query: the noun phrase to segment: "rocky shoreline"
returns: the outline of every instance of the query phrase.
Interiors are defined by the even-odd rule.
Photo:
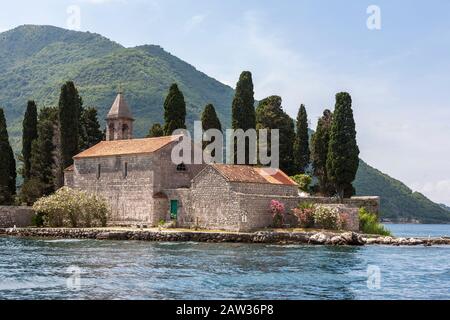
[[[69,229],[63,228],[59,229],[47,228],[40,229],[38,228],[11,228],[7,229],[0,229],[0,236],[6,236],[36,238],[77,239],[114,240],[146,241],[161,242],[194,242],[217,243],[255,243],[278,244],[299,244],[322,245],[342,245],[353,246],[376,245],[407,246],[419,246],[450,245],[450,238],[400,238],[364,235],[351,232],[342,233],[324,232],[283,232],[263,231],[252,233],[214,232],[186,231],[180,231],[172,230],[168,231],[156,230],[144,230],[140,229],[132,230],[108,229]]]

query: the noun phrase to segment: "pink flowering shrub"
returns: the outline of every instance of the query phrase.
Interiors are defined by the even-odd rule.
[[[277,228],[279,228],[283,227],[285,219],[284,215],[285,213],[285,205],[282,203],[276,200],[272,200],[270,204],[270,210],[272,214],[273,218],[273,226]]]
[[[303,204],[297,208],[293,209],[293,214],[297,217],[300,227],[305,228],[310,228],[314,227],[315,219],[314,221],[315,210],[315,206],[312,204],[306,203],[304,204]]]
[[[346,230],[351,224],[351,217],[349,213],[347,212],[342,212],[340,213],[339,222],[339,226],[341,230]]]

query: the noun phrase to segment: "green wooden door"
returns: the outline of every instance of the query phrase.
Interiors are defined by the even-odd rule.
[[[170,212],[171,214],[171,219],[177,219],[178,213],[178,201],[176,200],[171,200]]]

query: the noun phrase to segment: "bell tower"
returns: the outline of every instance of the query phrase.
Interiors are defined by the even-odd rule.
[[[107,116],[106,141],[121,140],[128,140],[133,138],[133,124],[134,120],[129,107],[125,100],[123,93],[120,88],[117,96]]]

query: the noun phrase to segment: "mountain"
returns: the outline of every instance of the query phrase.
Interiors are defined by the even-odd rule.
[[[383,219],[388,219],[392,221],[399,221],[408,222],[417,220],[423,223],[450,223],[450,211],[445,209],[440,205],[433,202],[420,193],[414,192],[403,183],[390,177],[376,169],[371,167],[361,160],[356,179],[354,185],[357,191],[358,195],[377,195],[381,197],[381,210]]]
[[[162,122],[162,104],[169,87],[174,82],[178,83],[187,100],[188,125],[200,117],[201,112],[207,103],[214,103],[220,119],[224,127],[230,127],[231,119],[231,106],[234,90],[201,72],[194,67],[165,51],[160,46],[150,45],[127,48],[100,35],[92,33],[71,31],[51,26],[25,25],[0,34],[0,106],[5,109],[12,143],[16,151],[20,150],[21,123],[28,99],[34,99],[40,107],[57,105],[60,86],[67,80],[74,80],[84,101],[84,106],[95,106],[99,111],[100,117],[104,118],[114,99],[119,85],[124,88],[126,97],[133,110],[136,119],[135,132],[137,136],[144,136],[154,122]],[[413,192],[402,183],[380,172],[361,161],[361,165],[355,182],[359,195],[380,195],[382,199],[382,217],[392,219],[418,219],[424,222],[450,222],[450,213],[420,194]]]
[[[126,48],[99,35],[87,32],[76,32],[50,26],[38,26],[26,25],[0,34],[0,71],[2,75],[0,82],[0,105],[5,109],[13,142],[17,146],[20,135],[21,120],[27,100],[31,98],[36,100],[39,106],[57,104],[60,86],[68,79],[75,81],[86,106],[96,106],[101,117],[105,117],[115,97],[119,85],[123,86],[129,104],[133,106],[133,111],[136,118],[135,131],[138,136],[145,135],[153,122],[162,122],[162,105],[171,83],[178,83],[187,100],[188,124],[196,120],[207,103],[213,103],[216,107],[220,118],[224,125],[229,125],[231,118],[230,102],[234,93],[233,89],[200,72],[190,65],[168,53],[158,46],[149,45],[130,48]]]

